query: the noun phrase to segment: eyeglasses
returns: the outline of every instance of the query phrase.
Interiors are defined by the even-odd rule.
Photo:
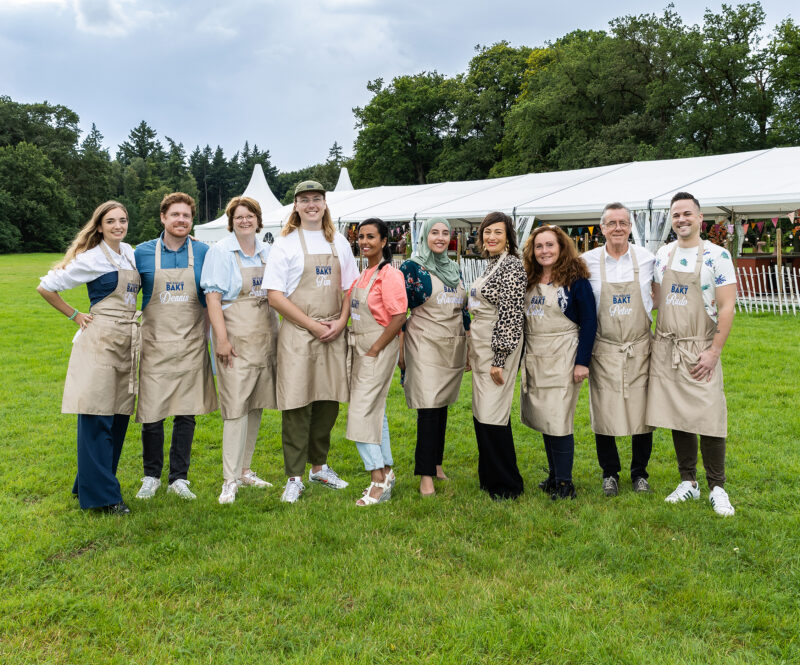
[[[612,222],[603,222],[603,227],[611,229],[616,228],[625,229],[630,228],[631,224],[630,222],[618,221]]]
[[[233,218],[235,222],[239,222],[240,223],[246,220],[251,222],[255,220],[256,220],[256,215],[252,214],[249,214],[245,216],[240,215]]]

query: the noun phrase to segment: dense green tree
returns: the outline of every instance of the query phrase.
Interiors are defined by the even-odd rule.
[[[144,160],[154,157],[159,157],[163,152],[163,147],[157,137],[156,131],[149,126],[143,119],[138,126],[132,129],[128,136],[128,140],[123,142],[119,147],[117,152],[116,159],[122,163],[127,165],[134,159],[138,157]]]
[[[434,72],[395,77],[389,86],[384,87],[382,78],[370,81],[366,87],[374,95],[367,105],[353,109],[360,132],[355,142],[355,155],[353,163],[353,177],[363,186],[383,184],[424,184],[443,146],[445,137],[451,134],[454,108],[459,82]]]
[[[62,250],[78,229],[78,219],[75,202],[64,185],[62,174],[39,147],[25,142],[12,146],[0,147],[0,210],[6,216],[0,219],[0,234],[4,239],[3,243],[14,245],[15,234],[8,229],[13,225],[19,232],[15,248],[21,251],[41,251]]]
[[[520,94],[524,80],[528,58],[532,50],[528,47],[512,48],[506,40],[489,47],[475,46],[476,54],[470,62],[468,70],[456,90],[456,99],[454,107],[454,130],[452,135],[446,137],[442,150],[428,177],[428,181],[463,180],[487,178],[491,168],[500,159],[500,147],[505,131],[506,116]]]
[[[775,110],[773,119],[771,143],[775,145],[800,145],[800,27],[789,18],[778,25],[768,48],[768,56],[772,74],[772,80],[775,97]]]
[[[77,143],[80,132],[78,128],[79,117],[73,110],[61,105],[52,105],[46,102],[31,104],[16,103],[7,96],[0,96],[0,146],[11,146],[26,142],[37,146],[48,158],[55,167],[61,169],[65,174],[72,167],[77,156]]]
[[[88,220],[96,206],[115,195],[115,191],[112,166],[109,153],[103,145],[103,136],[93,122],[92,128],[81,144],[79,158],[70,179],[70,186],[75,196],[79,219]]]

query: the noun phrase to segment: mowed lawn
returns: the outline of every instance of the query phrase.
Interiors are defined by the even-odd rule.
[[[163,491],[146,503],[134,499],[142,475],[139,425],[130,425],[118,475],[133,514],[123,518],[80,511],[70,493],[75,470],[75,416],[60,414],[61,395],[74,325],[49,307],[33,290],[56,255],[0,256],[0,420],[0,661],[4,663],[140,663],[800,663],[800,514],[798,498],[800,471],[800,317],[738,314],[724,356],[729,413],[728,488],[737,516],[725,519],[713,513],[701,470],[702,499],[674,507],[662,501],[679,481],[670,436],[657,431],[650,469],[653,494],[634,495],[624,471],[619,498],[602,496],[584,386],[576,418],[576,501],[552,502],[535,487],[547,465],[540,437],[520,424],[517,403],[512,412],[517,452],[527,491],[519,501],[494,503],[478,489],[468,374],[458,403],[450,410],[445,467],[452,480],[438,483],[434,499],[420,499],[413,473],[415,412],[407,410],[397,375],[389,397],[389,414],[398,483],[390,503],[364,509],[353,504],[369,480],[352,443],[344,439],[345,406],[334,430],[330,462],[351,485],[339,493],[314,484],[293,507],[279,502],[283,480],[279,413],[265,412],[253,466],[274,488],[241,490],[234,505],[220,506],[222,425],[218,414],[198,418],[190,476],[198,500],[187,503]],[[86,288],[65,294],[68,303],[87,309]],[[629,443],[620,442],[624,468],[630,462]]]

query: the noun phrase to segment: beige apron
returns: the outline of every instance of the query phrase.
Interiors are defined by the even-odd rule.
[[[645,424],[651,340],[650,321],[643,303],[639,278],[639,267],[634,250],[631,246],[629,250],[634,272],[633,281],[609,283],[606,276],[606,250],[601,251],[600,262],[601,292],[597,316],[598,327],[590,367],[589,384],[590,390],[589,399],[592,428],[594,433],[612,436],[624,436],[649,432],[653,429]]]
[[[662,279],[655,335],[651,357],[646,419],[648,425],[716,437],[727,437],[727,412],[721,364],[718,360],[710,381],[693,379],[689,372],[696,364],[700,353],[710,347],[716,330],[716,324],[707,314],[703,301],[700,273],[703,255],[703,243],[699,248],[694,272],[678,272],[671,268],[675,248],[669,255],[667,266]]]
[[[197,296],[192,242],[187,238],[188,268],[161,269],[161,239],[158,238],[155,250],[155,268],[152,295],[142,317],[142,348],[139,372],[139,392],[135,422],[148,423],[159,421],[168,416],[205,414],[217,410],[217,400],[206,338],[204,309]]]
[[[439,408],[457,402],[467,357],[467,347],[462,314],[466,293],[460,282],[456,288],[448,287],[436,276],[430,273],[432,288],[430,297],[422,304],[414,308],[406,324],[404,339],[404,354],[405,366],[404,389],[408,408]]]
[[[254,409],[276,409],[275,381],[278,319],[276,312],[269,307],[266,290],[262,288],[264,269],[263,259],[260,266],[244,267],[238,250],[234,254],[240,271],[242,284],[239,294],[223,311],[228,339],[237,355],[233,360],[233,367],[226,367],[222,362],[216,362],[221,416],[225,420],[240,418]]]
[[[574,416],[581,385],[572,381],[578,344],[578,326],[562,313],[558,303],[556,286],[544,284],[536,284],[526,292],[525,327],[525,352],[522,367],[520,402],[522,423],[537,431],[554,436],[565,436],[573,433]]]
[[[479,423],[490,425],[505,425],[509,423],[510,413],[522,349],[521,340],[514,351],[507,357],[503,371],[504,384],[499,386],[495,384],[490,375],[494,354],[491,347],[492,332],[498,319],[498,312],[495,306],[485,299],[481,292],[483,286],[508,256],[504,252],[490,272],[480,277],[473,282],[470,289],[469,308],[472,318],[470,329],[469,357],[472,370],[472,382],[473,386],[472,403],[473,414]]]
[[[386,329],[376,321],[367,304],[368,294],[379,274],[376,269],[366,288],[353,288],[351,295],[351,314],[352,326],[349,332],[349,342],[352,348],[352,370],[350,382],[350,401],[347,421],[346,438],[360,443],[381,444],[383,422],[386,400],[399,354],[399,341],[396,336],[376,357],[369,357],[365,355]]]
[[[118,281],[116,290],[89,308],[93,319],[73,342],[67,373],[62,403],[62,413],[93,415],[132,415],[137,389],[137,369],[141,342],[140,338],[139,317],[141,313],[135,306],[141,278],[136,270],[118,268]],[[101,244],[101,249],[111,264],[119,266],[105,245]]]
[[[347,342],[345,334],[330,342],[322,342],[306,329],[284,318],[281,323],[278,339],[277,380],[277,407],[282,411],[303,407],[314,401],[328,401],[347,402],[349,398],[349,384],[347,366]],[[297,230],[304,257],[304,269],[296,290],[289,296],[289,300],[308,316],[319,321],[332,321],[340,316],[342,303],[341,268],[334,243],[330,242],[331,254],[308,254],[302,228]]]

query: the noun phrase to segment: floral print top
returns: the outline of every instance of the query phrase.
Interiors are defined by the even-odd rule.
[[[736,284],[736,275],[731,255],[727,250],[714,244],[706,239],[703,243],[703,263],[701,267],[701,286],[703,293],[704,306],[710,318],[716,322],[718,318],[718,313],[715,296],[717,287],[729,284]],[[698,247],[684,248],[676,247],[672,267],[677,272],[692,272],[695,267]],[[656,255],[654,281],[660,285],[667,266],[668,255],[676,245],[676,241],[660,248]]]
[[[432,292],[432,287],[431,276],[428,270],[414,261],[406,260],[401,264],[400,269],[404,276],[409,309],[413,309],[427,301]],[[462,317],[465,330],[469,330],[470,324],[470,320],[465,297],[465,302],[462,312]]]

